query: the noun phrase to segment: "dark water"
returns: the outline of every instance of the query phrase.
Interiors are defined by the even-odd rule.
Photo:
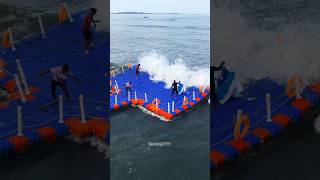
[[[27,153],[0,160],[0,179],[3,180],[69,180],[73,179],[82,180],[107,180],[109,176],[109,166],[108,160],[104,159],[102,154],[97,153],[96,148],[92,147],[88,144],[78,144],[65,140],[56,144],[38,147],[33,149]]]
[[[313,126],[314,120],[308,118],[307,120],[291,128],[280,137],[273,140],[249,153],[249,154],[237,161],[225,167],[223,171],[214,176],[213,179],[218,180],[231,180],[235,179],[240,180],[271,180],[269,179],[278,180],[316,180],[320,179],[319,165],[320,159],[319,152],[320,154],[320,135],[315,131]]]
[[[209,179],[209,136],[210,108],[208,104],[204,104],[196,107],[190,112],[186,113],[174,120],[174,122],[167,123],[163,122],[156,118],[142,112],[140,110],[131,108],[126,110],[126,112],[119,112],[111,116],[111,122],[112,126],[111,131],[110,174],[111,179],[116,180],[148,180],[152,179],[157,180],[202,180]],[[149,142],[170,142],[171,146],[155,147],[149,146]]]

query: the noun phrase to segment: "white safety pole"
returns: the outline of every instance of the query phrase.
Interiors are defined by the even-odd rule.
[[[148,102],[147,98],[147,94],[145,93],[144,92],[145,98],[145,102]]]
[[[115,104],[118,105],[117,96],[115,93]]]
[[[44,38],[45,40],[46,36],[44,28],[43,23],[41,16],[39,16],[38,19],[39,24],[42,36],[43,40]]]
[[[14,40],[12,32],[12,28],[8,28],[9,36],[10,44],[12,52],[13,51],[15,51],[16,50],[14,42]]]
[[[125,67],[121,66],[122,72],[124,75],[124,68]]]
[[[172,103],[172,112],[174,112],[174,105],[175,105],[173,100]]]
[[[26,95],[30,95],[31,93],[28,87],[28,83],[27,83],[23,69],[21,65],[21,63],[19,59],[16,59],[16,62],[18,69],[21,79],[22,83],[24,86]]]
[[[137,102],[137,95],[135,90],[135,99]]]
[[[301,93],[300,95],[301,90],[300,83],[298,79],[299,78],[295,78],[295,87],[296,95],[296,99],[300,99],[301,97]]]
[[[272,122],[271,111],[271,97],[269,93],[267,93],[266,96],[266,100],[267,114],[267,122]]]
[[[18,126],[18,136],[23,136],[23,123],[22,114],[22,110],[21,106],[17,106],[17,112]]]
[[[14,76],[15,78],[16,84],[18,88],[19,93],[21,98],[21,100],[24,104],[26,101],[26,99],[24,93],[22,89],[18,75],[15,74]]]
[[[170,103],[168,101],[168,112],[170,115]]]
[[[185,103],[186,96],[184,96],[183,101],[183,106],[187,105]]]
[[[80,106],[81,119],[81,123],[86,123],[87,122],[85,116],[84,106],[83,99],[83,95],[81,95],[79,96]]]
[[[241,120],[240,119],[242,115],[242,110],[240,108],[237,112],[237,120]]]
[[[158,110],[158,99],[156,97],[156,107]]]
[[[195,91],[193,91],[193,100],[195,100]]]
[[[64,116],[63,113],[64,115],[63,108],[63,96],[61,95],[59,95],[59,123],[64,123]]]
[[[70,13],[66,3],[64,1],[62,4],[66,10],[69,20],[69,22],[73,22],[74,21]]]
[[[130,91],[128,91],[128,101],[130,101]]]

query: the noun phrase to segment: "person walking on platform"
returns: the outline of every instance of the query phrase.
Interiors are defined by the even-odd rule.
[[[175,91],[178,96],[178,86],[179,82],[178,84],[174,79],[174,81],[171,87],[172,89],[172,94],[171,94],[172,96]]]
[[[138,76],[140,72],[141,67],[140,69],[140,64],[138,64],[136,68],[136,77],[138,80]]]
[[[66,64],[62,66],[57,66],[49,69],[39,74],[41,75],[48,74],[46,73],[51,73],[51,94],[54,100],[56,101],[57,97],[56,96],[56,87],[59,86],[63,91],[67,98],[71,98],[70,97],[65,80],[66,80],[67,76],[69,76],[73,79],[79,83],[79,80],[70,72],[70,68],[68,64]]]
[[[126,84],[125,82],[126,90],[127,95],[129,90],[131,94],[132,90],[132,82],[127,82]]]
[[[96,26],[96,22],[100,22],[98,20],[94,20],[93,18],[97,12],[97,9],[95,8],[91,8],[89,14],[85,17],[84,22],[82,26],[82,31],[85,41],[85,53],[88,54],[89,52],[89,48],[93,46],[92,41],[92,34],[90,30],[90,27],[93,22],[95,28]]]

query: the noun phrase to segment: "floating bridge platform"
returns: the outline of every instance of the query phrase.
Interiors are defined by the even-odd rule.
[[[0,49],[0,85],[4,87],[8,92],[10,97],[8,101],[0,102],[0,156],[4,154],[24,152],[32,148],[34,144],[54,143],[57,138],[73,135],[79,138],[95,136],[103,142],[109,144],[109,122],[107,114],[107,89],[105,83],[108,79],[103,75],[108,72],[109,34],[96,31],[93,35],[93,40],[94,46],[88,55],[84,54],[83,36],[81,30],[83,19],[87,12],[80,12],[73,16],[73,22],[66,21],[62,23],[49,28],[44,27],[46,37],[44,39],[40,32],[35,34],[30,38],[15,44],[15,51],[12,44],[8,47]],[[72,72],[80,80],[79,84],[67,78],[67,85],[71,98],[55,103],[52,98],[50,86],[51,78],[50,74],[42,76],[38,74],[55,66],[61,66],[65,64],[69,64]],[[21,83],[24,79],[20,75],[17,59],[20,63],[27,83],[29,87],[27,88]],[[57,86],[57,95],[63,94],[60,88]],[[15,29],[12,28],[13,39]],[[14,75],[21,81],[17,82]],[[23,95],[26,101],[22,102]],[[22,89],[22,95],[18,88]],[[27,89],[32,93],[26,93]]]

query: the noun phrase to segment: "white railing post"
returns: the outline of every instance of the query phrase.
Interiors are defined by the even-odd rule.
[[[176,102],[172,101],[172,112],[174,112],[174,108],[175,104],[174,103]]]
[[[193,100],[195,100],[195,91],[193,91]]]
[[[301,97],[301,93],[300,95],[301,90],[300,83],[298,78],[295,78],[295,87],[296,95],[296,99],[300,99]]]
[[[144,92],[145,98],[145,102],[148,102],[147,98],[147,94],[145,93]]]
[[[118,105],[117,95],[115,93],[115,104]]]
[[[22,110],[21,106],[17,106],[17,114],[18,128],[18,136],[23,136],[23,123],[22,114]]]
[[[71,15],[66,3],[64,1],[62,4],[64,7],[67,13],[69,20],[69,22],[73,22],[74,21]]]
[[[168,112],[170,115],[170,103],[168,101]]]
[[[272,122],[271,109],[271,97],[269,93],[267,93],[266,96],[266,100],[267,114],[267,122]]]
[[[124,68],[125,67],[121,66],[122,72],[124,75]]]
[[[16,62],[18,69],[21,79],[22,83],[24,86],[26,95],[30,95],[31,93],[28,87],[28,83],[27,83],[23,69],[21,65],[21,63],[19,59],[16,59]]]
[[[135,99],[137,102],[137,95],[135,90]]]
[[[242,110],[240,108],[237,112],[237,120],[239,121],[242,115]]]
[[[39,24],[42,36],[43,40],[44,38],[45,40],[46,36],[44,28],[43,23],[41,16],[39,16],[38,19]]]
[[[159,105],[158,104],[158,99],[156,97],[156,106],[157,110]]]
[[[81,119],[81,123],[86,123],[87,122],[85,116],[84,106],[83,99],[83,95],[81,95],[79,96],[80,106]]]
[[[21,100],[24,104],[26,101],[26,99],[24,93],[22,89],[18,75],[15,74],[14,76],[15,78],[16,84],[18,88],[19,93],[21,98]]]
[[[9,36],[10,44],[12,52],[13,51],[15,51],[16,50],[13,36],[12,32],[12,28],[8,28]]]
[[[59,95],[59,123],[64,123],[64,116],[63,113],[64,115],[63,108],[63,96],[61,95]]]
[[[128,91],[128,100],[129,102],[131,98],[130,97],[130,91]]]

